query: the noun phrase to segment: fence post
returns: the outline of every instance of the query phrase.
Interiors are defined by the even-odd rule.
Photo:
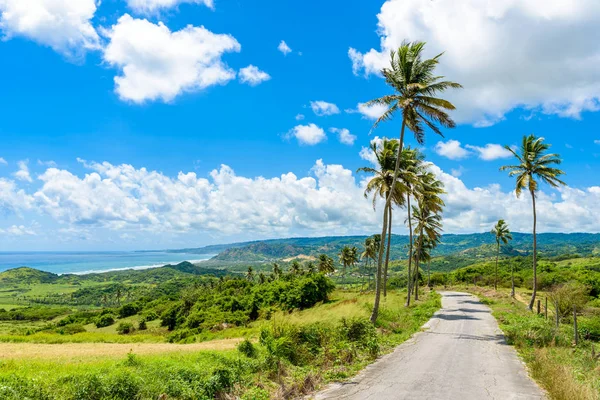
[[[541,312],[541,300],[538,299],[537,302],[537,314],[539,315]]]
[[[547,321],[548,317],[548,299],[546,296],[545,301],[545,318]]]
[[[579,338],[578,335],[577,320],[577,316],[576,307],[574,304],[573,309],[574,327],[574,333],[575,345],[578,345]]]

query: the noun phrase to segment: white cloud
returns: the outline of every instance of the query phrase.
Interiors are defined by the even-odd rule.
[[[239,76],[241,83],[246,83],[251,86],[255,86],[263,82],[271,79],[271,76],[265,72],[260,70],[259,68],[253,65],[250,65],[246,67],[239,70]]]
[[[286,55],[291,52],[292,52],[292,50],[283,39],[279,44],[278,46],[278,50],[284,54],[285,55]]]
[[[133,10],[139,13],[148,14],[152,14],[165,9],[172,8],[184,3],[199,4],[203,4],[212,9],[214,8],[214,4],[213,0],[126,0],[129,7]]]
[[[25,227],[24,225],[12,225],[11,227],[4,229],[0,229],[0,235],[15,236],[36,235],[36,233],[33,229]]]
[[[7,161],[4,158],[0,157],[0,165],[8,165]]]
[[[241,46],[233,36],[225,34],[215,34],[203,27],[196,27],[189,25],[180,31],[172,32],[162,23],[155,24],[143,19],[135,19],[125,13],[114,26],[104,32],[110,41],[104,51],[104,59],[106,63],[121,70],[121,75],[115,77],[116,91],[120,98],[138,103],[150,100],[172,101],[175,97],[185,92],[195,92],[212,86],[225,84],[236,77],[236,73],[220,59],[225,52],[240,52]]]
[[[337,105],[323,101],[311,101],[310,104],[312,111],[318,116],[327,116],[341,113]]]
[[[378,162],[377,158],[375,154],[370,147],[362,147],[359,153],[360,158],[369,162],[375,167],[378,167]],[[384,138],[380,138],[379,136],[375,136],[370,142],[371,145],[375,144],[377,148],[381,148]]]
[[[359,103],[356,110],[349,109],[345,110],[348,113],[360,113],[364,118],[368,119],[375,120],[382,116],[387,110],[387,107],[384,105],[375,104],[375,105],[368,106],[364,103]]]
[[[440,141],[435,145],[434,150],[438,155],[454,160],[465,159],[463,158],[469,157],[471,153],[469,151],[462,147],[460,142],[455,140],[449,140],[446,142]]]
[[[600,140],[594,140],[594,143],[600,145]]]
[[[340,143],[348,145],[353,145],[355,141],[357,138],[355,135],[351,134],[349,130],[345,128],[340,129],[338,128],[330,128],[330,132],[335,133],[338,135],[338,140],[339,138]]]
[[[29,160],[22,160],[17,163],[19,170],[13,174],[16,179],[23,181],[32,182],[32,178],[31,178],[29,170],[28,165]]]
[[[297,114],[295,118],[298,121],[304,120],[305,118],[306,117],[302,114]]]
[[[457,167],[459,168],[451,169],[451,175],[458,178],[458,177],[462,176],[465,171],[464,167],[462,166]]]
[[[589,32],[595,32],[600,22],[600,2],[593,0],[499,0],[483,2],[476,0],[388,0],[383,4],[377,17],[381,48],[361,53],[351,47],[349,54],[356,75],[363,70],[366,75],[376,73],[388,63],[390,50],[397,48],[404,39],[426,41],[428,57],[445,51],[438,73],[464,85],[464,90],[448,92],[446,96],[457,105],[456,120],[463,123],[473,123],[478,126],[488,126],[502,119],[513,108],[522,107],[564,117],[579,118],[583,111],[595,111],[600,109],[600,71],[597,67],[600,57],[600,42]]]
[[[157,234],[162,238],[171,234],[196,233],[221,236],[253,237],[367,233],[377,231],[380,226],[380,214],[372,211],[370,199],[362,197],[368,176],[361,174],[360,178],[341,165],[329,165],[318,159],[308,175],[299,177],[292,173],[271,177],[246,177],[237,175],[230,167],[223,165],[211,172],[207,178],[199,177],[193,172],[181,172],[174,178],[155,171],[124,164],[85,162],[86,174],[79,175],[67,170],[49,168],[39,176],[42,186],[27,193],[18,187],[16,182],[0,178],[0,208],[3,214],[10,213],[31,215],[35,213],[61,224],[60,230],[66,241],[92,238],[99,228],[123,234],[136,232],[136,238]],[[531,231],[531,199],[525,194],[518,200],[512,191],[503,191],[497,183],[484,187],[467,187],[462,180],[443,171],[434,164],[431,169],[446,186],[444,228],[447,233],[485,232],[500,218],[506,219],[513,231]],[[543,232],[600,232],[600,187],[566,188],[551,192],[543,185],[537,201],[539,229]],[[37,232],[48,231],[47,227],[36,227],[31,224],[11,223],[13,232]],[[406,233],[402,218],[396,218],[395,233]],[[373,161],[368,149],[362,149],[361,157]],[[381,138],[375,138],[374,143],[381,143]]]
[[[287,135],[289,137],[295,137],[300,144],[307,145],[315,145],[323,141],[327,138],[325,133],[323,129],[312,123],[308,125],[298,125],[291,130]]]
[[[488,161],[499,159],[513,157],[512,153],[499,144],[487,144],[483,147],[471,145],[466,145],[465,147],[476,152],[479,158],[483,160]]]
[[[0,28],[7,39],[17,36],[24,37],[51,48],[60,53],[72,58],[82,57],[86,50],[100,49],[100,39],[91,22],[98,4],[96,0],[0,0]]]

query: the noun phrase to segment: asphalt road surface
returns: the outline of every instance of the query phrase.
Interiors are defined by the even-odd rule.
[[[332,385],[315,395],[313,399],[384,400],[388,399],[435,400],[485,400],[546,399],[544,393],[529,377],[523,364],[512,347],[507,345],[495,319],[488,308],[471,295],[457,292],[442,292],[442,307],[427,324],[428,328],[400,346],[391,354],[383,357],[349,382]]]

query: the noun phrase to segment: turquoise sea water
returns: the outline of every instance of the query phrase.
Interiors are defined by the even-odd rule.
[[[25,266],[58,274],[79,274],[93,272],[101,272],[130,269],[142,269],[158,267],[168,264],[178,263],[183,261],[198,262],[206,260],[215,255],[158,252],[0,252],[0,272],[9,269]]]

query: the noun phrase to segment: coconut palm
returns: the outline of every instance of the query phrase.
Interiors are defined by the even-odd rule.
[[[504,147],[511,152],[518,161],[517,165],[508,165],[501,167],[500,171],[509,171],[509,176],[516,177],[516,186],[515,191],[518,198],[524,190],[528,190],[532,198],[533,220],[533,292],[528,308],[532,311],[537,293],[537,240],[536,231],[537,225],[536,202],[536,193],[539,189],[538,181],[544,182],[548,184],[552,187],[557,187],[567,184],[558,178],[565,173],[561,170],[552,166],[559,165],[562,161],[559,155],[554,153],[546,154],[551,146],[544,142],[544,138],[530,135],[523,137],[522,143],[520,149],[516,150],[508,146]]]
[[[416,229],[419,233],[416,249],[414,256],[415,262],[414,280],[415,300],[418,300],[418,277],[419,265],[421,260],[427,260],[428,255],[425,251],[424,244],[425,236],[432,242],[438,241],[441,235],[442,227],[442,219],[441,215],[433,212],[427,207],[419,205],[420,207],[413,206],[413,214],[416,224]],[[410,297],[410,290],[407,297]]]
[[[339,261],[341,265],[342,263],[343,268],[342,277],[343,281],[348,267],[353,267],[358,260],[358,250],[356,247],[344,246],[338,255]]]
[[[246,275],[246,279],[251,282],[254,281],[254,272],[252,267],[250,266],[249,265]]]
[[[318,265],[318,271],[323,274],[327,275],[335,272],[334,263],[333,259],[325,254],[321,254],[320,256],[319,254]]]
[[[443,211],[444,203],[440,196],[445,193],[443,183],[437,179],[435,175],[430,171],[424,170],[417,176],[417,184],[413,186],[414,197],[417,199],[418,207],[412,207],[419,212],[413,214],[417,224],[416,229],[418,233],[417,248],[414,256],[415,264],[414,284],[417,288],[418,282],[419,261],[424,248],[424,237],[434,242],[438,241],[441,234],[441,217],[439,214]],[[410,274],[410,261],[409,263],[409,279],[408,288],[407,305],[410,304],[411,285]],[[415,300],[418,300],[418,290],[415,290]]]
[[[309,261],[306,266],[307,273],[312,275],[313,274],[315,273],[316,269],[316,268],[313,262],[311,261]]]
[[[378,197],[386,200],[383,212],[383,220],[382,233],[380,237],[381,244],[385,243],[386,236],[391,230],[392,202],[387,200],[393,199],[396,204],[403,205],[406,188],[401,181],[397,181],[393,175],[394,167],[396,163],[398,144],[396,140],[383,139],[381,145],[374,143],[371,144],[371,149],[377,160],[378,169],[367,167],[360,168],[357,172],[365,172],[373,174],[365,190],[365,198],[373,192],[373,208],[375,209]],[[382,270],[384,245],[380,245],[377,263],[377,267],[375,287],[375,301],[371,321],[374,323],[377,318],[381,293],[382,283],[385,288],[386,281],[382,281]],[[389,245],[390,239],[388,239],[388,254],[386,257],[389,263]]]
[[[290,272],[293,275],[299,275],[302,273],[302,269],[300,263],[296,260],[294,260],[291,265]]]
[[[495,268],[495,272],[494,287],[497,291],[498,271],[498,265],[500,250],[501,243],[508,244],[508,240],[512,240],[512,236],[509,229],[507,223],[502,219],[500,219],[490,232],[495,236],[497,244],[497,254]],[[514,277],[513,279],[512,292],[511,294],[514,298]]]
[[[365,269],[366,269],[369,281],[370,283],[369,262],[375,259],[377,252],[375,238],[373,237],[369,237],[365,239],[364,248],[363,252],[361,253],[360,258],[365,261]]]
[[[273,274],[274,279],[279,279],[283,274],[283,272],[281,268],[277,263],[273,263]]]

